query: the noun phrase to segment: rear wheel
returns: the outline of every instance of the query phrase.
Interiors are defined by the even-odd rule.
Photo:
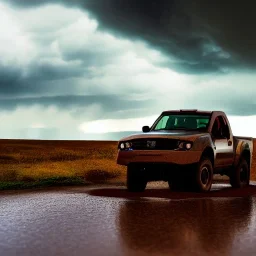
[[[249,186],[250,176],[250,172],[249,167],[247,161],[243,158],[242,158],[237,166],[232,170],[231,169],[230,178],[230,183],[232,187],[237,188],[242,188],[248,186]]]
[[[147,183],[147,181],[144,172],[143,173],[144,169],[143,168],[135,165],[131,165],[127,167],[127,187],[128,191],[133,192],[142,192],[145,190]]]

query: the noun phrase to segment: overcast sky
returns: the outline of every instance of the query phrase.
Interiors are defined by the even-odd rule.
[[[198,0],[193,1],[179,0],[46,0],[0,0],[0,138],[71,139],[112,139],[117,140],[128,131],[140,131],[142,125],[151,125],[163,110],[171,109],[192,108],[207,110],[221,110],[227,113],[235,135],[251,136],[256,137],[256,43],[254,6],[247,0],[243,4],[221,0],[214,1]]]

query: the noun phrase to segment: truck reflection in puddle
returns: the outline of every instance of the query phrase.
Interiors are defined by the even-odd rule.
[[[118,220],[118,225],[122,239],[126,248],[130,250],[144,253],[190,255],[202,253],[204,255],[209,254],[219,255],[221,254],[230,255],[234,245],[234,240],[247,232],[252,218],[253,198],[247,197],[248,198],[218,199],[202,199],[178,201],[161,201],[145,202],[127,201],[121,207]]]

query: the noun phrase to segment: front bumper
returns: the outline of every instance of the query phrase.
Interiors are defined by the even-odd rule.
[[[173,164],[184,165],[196,163],[200,160],[202,152],[200,151],[180,151],[164,150],[166,151],[160,150],[119,150],[118,153],[117,160],[117,164],[122,165],[126,165],[126,166],[131,163],[162,163]]]

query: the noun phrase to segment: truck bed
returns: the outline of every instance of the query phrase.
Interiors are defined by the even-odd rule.
[[[237,150],[237,146],[238,148],[240,143],[241,144],[247,143],[249,147],[251,153],[251,157],[250,162],[252,167],[252,163],[253,147],[253,137],[249,137],[237,136],[233,136],[234,144],[234,145]]]
[[[253,137],[249,137],[237,136],[233,136],[234,138],[244,140],[248,140],[253,141]]]

